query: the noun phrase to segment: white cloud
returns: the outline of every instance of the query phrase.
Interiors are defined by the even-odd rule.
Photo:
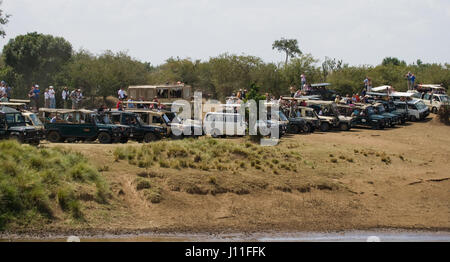
[[[298,39],[302,50],[319,58],[327,56],[340,58],[352,64],[377,64],[386,56],[396,56],[411,63],[419,58],[426,62],[450,62],[450,54],[448,46],[450,38],[446,28],[450,25],[450,0],[429,0],[425,1],[413,0],[343,0],[339,1],[323,0],[284,1],[254,0],[241,1],[199,0],[162,1],[132,0],[5,0],[2,8],[13,16],[7,28],[7,38],[34,31],[62,36],[71,42],[76,49],[83,47],[96,53],[109,49],[115,51],[128,50],[132,56],[158,65],[171,56],[190,57],[196,59],[206,59],[224,52],[243,53],[262,57],[266,61],[281,61],[284,57],[272,50],[271,46],[274,40],[285,37]],[[6,43],[7,39],[0,40],[0,46]]]

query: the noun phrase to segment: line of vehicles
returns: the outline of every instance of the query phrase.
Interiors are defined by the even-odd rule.
[[[73,142],[92,142],[98,140],[101,144],[120,143],[126,143],[130,140],[147,143],[165,138],[195,137],[209,135],[215,138],[230,136],[245,136],[249,129],[249,119],[239,114],[237,108],[242,105],[226,104],[221,109],[203,114],[203,121],[195,121],[191,119],[182,119],[175,113],[169,111],[133,108],[127,108],[123,111],[113,110],[90,110],[50,109],[42,108],[37,114],[26,110],[27,104],[23,100],[10,103],[0,103],[0,139],[15,139],[21,142],[37,145],[41,140],[45,139],[52,143]],[[327,132],[333,130],[347,131],[357,127],[369,127],[375,129],[390,128],[404,124],[408,121],[418,121],[423,120],[429,116],[430,112],[437,112],[440,106],[448,103],[448,96],[434,91],[430,98],[425,94],[417,92],[373,92],[366,94],[370,97],[366,103],[353,103],[349,105],[322,100],[318,97],[298,98],[282,97],[278,105],[279,110],[276,114],[275,120],[271,118],[270,109],[266,120],[259,120],[255,123],[258,130],[278,128],[280,137],[286,134],[312,133],[316,131]],[[270,108],[274,103],[265,104]]]

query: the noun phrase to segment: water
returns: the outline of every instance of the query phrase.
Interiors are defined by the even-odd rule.
[[[78,236],[82,242],[367,242],[369,240],[377,242],[450,242],[450,232],[443,231],[441,232],[415,231],[385,230],[379,231],[351,231],[331,233],[310,233],[306,232],[290,233],[265,233],[243,234],[224,234],[220,235],[200,234],[163,234],[115,235],[107,235],[87,237]],[[42,238],[18,236],[0,236],[0,242],[66,242],[69,236],[55,236],[47,238]]]

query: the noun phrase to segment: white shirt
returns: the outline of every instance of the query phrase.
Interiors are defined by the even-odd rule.
[[[55,97],[55,91],[52,89],[51,88],[48,92],[48,95],[50,99],[54,99]]]
[[[70,92],[65,90],[63,90],[62,95],[62,99],[65,100],[67,99],[70,94]]]
[[[119,98],[123,99],[125,95],[125,91],[121,89],[118,91],[118,94]]]
[[[2,95],[6,92],[5,87],[0,87],[0,95]]]
[[[46,100],[49,99],[49,92],[44,92],[44,96]]]

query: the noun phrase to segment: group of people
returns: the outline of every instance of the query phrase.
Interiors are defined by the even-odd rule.
[[[68,87],[64,87],[61,96],[63,103],[64,109],[69,109],[69,101],[71,101],[71,109],[80,109],[82,104],[83,96],[81,89],[77,89],[69,91]],[[45,89],[44,94],[44,108],[49,108],[56,109],[56,92],[54,86],[49,86],[51,87]],[[39,100],[41,92],[38,84],[36,84],[31,87],[29,93],[28,91],[28,96],[30,99],[31,104],[31,108],[38,112],[39,108]]]
[[[5,81],[1,81],[0,86],[0,102],[8,102],[11,98],[12,91],[12,87],[8,85]]]
[[[407,81],[408,90],[414,90],[415,86],[415,84],[416,76],[410,72],[408,72],[405,76],[405,78]]]
[[[354,95],[350,97],[350,96],[348,93],[345,97],[341,97],[338,95],[336,96],[335,103],[338,104],[345,104],[349,105],[359,103],[367,103],[369,97],[366,95],[359,95],[358,93],[356,94],[352,94]]]
[[[126,107],[129,108],[145,109],[164,110],[165,106],[159,101],[158,96],[155,96],[151,104],[144,103],[140,104],[135,102],[145,102],[144,97],[141,96],[138,100],[134,100],[133,96],[128,97],[128,95],[124,89],[125,88],[120,88],[118,91],[118,99],[119,99],[116,105],[116,109],[120,111],[124,111],[124,106],[126,103]]]

